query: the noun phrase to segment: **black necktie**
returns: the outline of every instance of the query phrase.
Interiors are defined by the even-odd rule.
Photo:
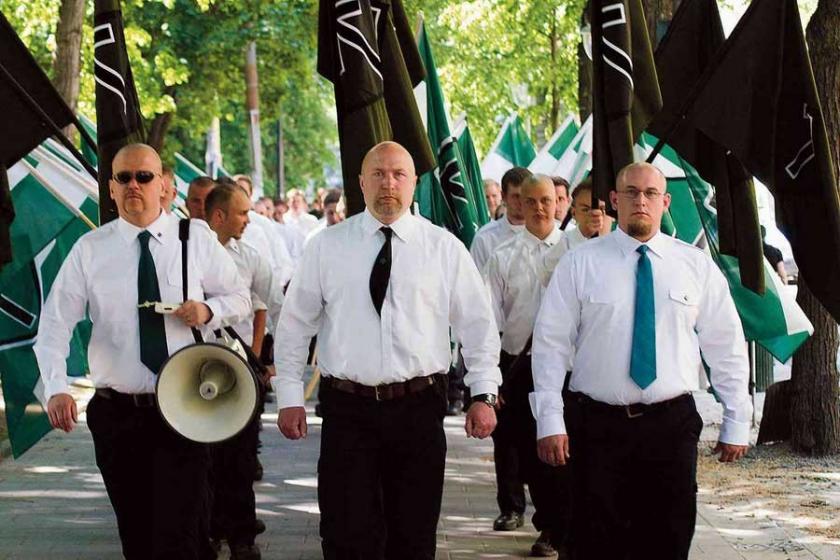
[[[160,368],[169,356],[163,315],[155,312],[153,307],[146,306],[139,308],[139,329],[141,361],[155,374],[159,373]],[[150,232],[145,230],[137,234],[141,249],[138,274],[138,304],[162,301],[154,262],[149,248]]]
[[[385,297],[389,283],[392,259],[391,240],[393,232],[391,228],[385,226],[379,229],[385,235],[385,242],[377,256],[372,268],[371,272],[369,285],[372,301],[377,313],[381,315],[381,310]]]

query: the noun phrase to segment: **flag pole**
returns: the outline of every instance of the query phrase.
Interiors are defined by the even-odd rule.
[[[92,177],[97,178],[97,171],[91,166],[59,128],[46,113],[26,91],[2,63],[0,63],[0,70],[5,78],[13,87],[20,98],[40,117],[42,124],[52,131],[61,144],[70,151],[73,156],[82,164],[85,169]]]

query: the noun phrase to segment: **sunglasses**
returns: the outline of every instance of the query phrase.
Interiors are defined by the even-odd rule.
[[[122,185],[126,185],[130,183],[132,179],[135,179],[138,184],[142,185],[150,183],[155,177],[161,175],[152,171],[140,170],[135,172],[129,171],[121,171],[113,175],[113,180]]]

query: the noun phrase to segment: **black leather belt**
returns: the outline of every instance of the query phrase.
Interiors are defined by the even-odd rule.
[[[637,403],[626,405],[612,405],[595,400],[585,394],[576,392],[569,392],[569,398],[573,399],[578,403],[586,408],[614,415],[622,416],[631,419],[643,416],[656,414],[673,407],[685,404],[688,401],[694,398],[689,394],[684,394],[668,400],[649,404]]]
[[[150,408],[157,407],[155,393],[140,393],[134,394],[122,393],[110,388],[96,388],[95,393],[98,396],[118,403],[124,405],[129,405],[140,408]]]
[[[428,376],[416,377],[404,382],[398,382],[373,386],[364,385],[352,381],[330,377],[323,377],[321,381],[324,387],[355,395],[380,401],[386,401],[401,398],[409,394],[418,393],[425,390],[434,385],[445,381],[445,374],[438,373]]]

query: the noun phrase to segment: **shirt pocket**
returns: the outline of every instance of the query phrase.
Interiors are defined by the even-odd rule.
[[[671,288],[668,293],[667,303],[669,311],[675,314],[678,320],[693,324],[696,320],[699,310],[699,292],[686,288]]]
[[[167,268],[166,277],[166,281],[160,285],[162,301],[166,303],[180,303],[185,300],[183,290],[183,274],[180,259],[178,261]],[[188,273],[189,291],[187,300],[202,301],[204,298],[198,271],[195,266],[189,266]]]

